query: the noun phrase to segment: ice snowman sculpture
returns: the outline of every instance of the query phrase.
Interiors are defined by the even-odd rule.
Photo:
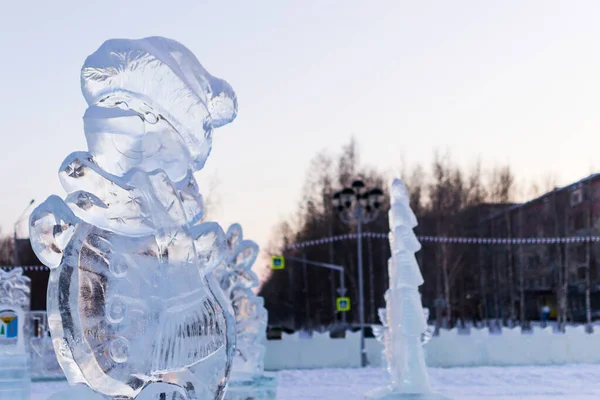
[[[221,263],[227,251],[225,235],[218,223],[202,222],[203,202],[192,173],[202,169],[210,152],[212,130],[233,121],[238,106],[235,94],[227,83],[210,75],[187,48],[175,41],[158,37],[136,40],[110,39],[86,60],[81,72],[82,92],[89,106],[84,115],[84,128],[89,152],[74,152],[60,166],[59,179],[67,194],[65,200],[52,195],[33,212],[29,222],[32,247],[41,261],[51,269],[48,291],[48,319],[57,358],[70,384],[83,383],[107,399],[219,399],[223,397],[230,371],[235,344],[235,323],[230,306],[212,275],[213,269]]]

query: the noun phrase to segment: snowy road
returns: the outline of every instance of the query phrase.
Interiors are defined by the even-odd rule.
[[[600,365],[566,365],[568,366],[528,367],[484,367],[476,368],[430,369],[432,383],[437,391],[456,400],[478,400],[482,399],[503,400],[563,400],[600,400]],[[364,400],[363,393],[388,382],[382,369],[367,368],[365,369],[333,369],[290,371],[281,371],[277,373],[279,382],[278,400],[306,400],[310,399],[335,400]],[[32,385],[32,400],[44,400],[53,393],[66,387],[66,382],[39,382]]]

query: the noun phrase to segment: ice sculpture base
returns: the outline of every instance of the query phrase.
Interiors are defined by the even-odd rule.
[[[40,382],[52,382],[65,381],[67,380],[61,369],[61,374],[45,374],[37,373],[35,375],[32,371],[31,381],[35,383]]]
[[[436,393],[424,393],[420,394],[416,393],[402,393],[395,390],[390,386],[378,388],[368,392],[364,395],[367,400],[451,400],[450,398]]]
[[[70,387],[69,389],[54,394],[46,400],[107,400],[107,398],[93,391],[88,387],[82,384],[81,384]]]
[[[160,382],[156,382],[147,386],[137,395],[136,400],[160,400],[164,399],[173,400],[183,400],[187,399],[182,388],[176,386]],[[95,392],[87,386],[83,384],[77,384],[64,391],[56,393],[46,400],[102,400],[131,399],[128,397],[117,396],[115,397],[105,396]],[[201,396],[197,398],[206,399],[210,398]]]
[[[35,338],[33,338],[30,342],[34,351],[31,354],[31,378],[32,382],[45,381],[52,381],[65,380],[66,378],[57,360],[50,338],[46,340]]]
[[[276,376],[272,374],[265,374],[246,377],[239,377],[233,376],[228,385],[228,388],[225,396],[225,400],[273,400],[276,398],[277,384]]]
[[[31,383],[29,369],[29,354],[13,354],[7,353],[0,355],[0,400],[29,400]]]

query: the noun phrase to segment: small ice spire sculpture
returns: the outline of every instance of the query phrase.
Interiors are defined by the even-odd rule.
[[[255,242],[243,239],[242,227],[238,224],[233,224],[228,229],[226,235],[229,254],[217,270],[220,277],[220,283],[225,295],[231,302],[235,314],[237,338],[235,356],[232,369],[232,379],[250,379],[255,376],[261,375],[264,371],[264,362],[266,331],[268,319],[268,314],[264,306],[264,299],[254,293],[252,289],[259,285],[259,278],[251,269],[258,254],[259,248]]]
[[[28,400],[30,396],[30,358],[27,348],[26,313],[30,307],[30,278],[23,276],[23,268],[14,268],[8,271],[0,270],[0,400]]]
[[[422,345],[427,331],[427,324],[418,288],[424,282],[414,254],[422,248],[413,230],[417,225],[417,220],[410,207],[408,190],[400,179],[395,179],[391,186],[391,204],[389,214],[391,256],[388,262],[389,288],[385,294],[386,309],[379,312],[383,327],[376,332],[379,340],[384,344],[387,367],[392,385],[367,393],[368,399],[441,399],[442,397],[432,392],[426,367]]]
[[[192,173],[202,168],[210,152],[213,129],[231,122],[237,114],[237,100],[232,88],[224,81],[211,76],[188,49],[176,41],[160,37],[150,37],[138,40],[118,39],[108,40],[84,62],[81,72],[81,88],[88,106],[84,116],[84,129],[89,151],[74,152],[66,158],[59,170],[60,181],[67,194],[66,198],[51,196],[33,212],[30,218],[30,234],[32,246],[40,260],[51,269],[48,287],[48,320],[58,361],[71,384],[82,383],[109,399],[222,399],[227,384],[235,343],[234,320],[229,306],[212,274],[227,252],[225,233],[216,222],[200,222],[203,215],[203,202]]]
[[[415,257],[415,253],[420,250],[421,246],[412,229],[417,226],[416,217],[410,208],[408,191],[401,180],[395,179],[391,187],[391,208],[389,213],[391,258],[388,262],[388,270],[390,283],[387,295],[387,314],[390,339],[388,343],[392,349],[387,354],[392,385],[401,391],[411,393],[424,393],[430,391],[430,385],[421,344],[421,337],[427,326],[422,307],[420,294],[418,288],[424,281]]]
[[[0,304],[17,306],[25,311],[29,311],[30,306],[31,279],[23,274],[23,268],[17,267],[6,271],[0,268]]]
[[[26,338],[31,332],[25,320],[25,315],[29,312],[30,308],[31,279],[23,274],[23,269],[18,266],[7,271],[0,268],[0,357],[3,353],[16,351],[21,352],[28,350],[29,345]]]

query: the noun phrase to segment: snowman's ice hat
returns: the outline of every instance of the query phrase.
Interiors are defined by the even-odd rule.
[[[189,146],[195,146],[204,141],[209,141],[213,129],[231,122],[237,116],[237,98],[231,86],[225,81],[214,77],[208,73],[191,51],[181,44],[173,40],[161,37],[149,37],[142,39],[111,39],[103,43],[100,48],[86,59],[81,71],[81,86],[83,95],[90,106],[112,107],[123,106],[154,118],[159,114],[171,124],[178,131]]]

